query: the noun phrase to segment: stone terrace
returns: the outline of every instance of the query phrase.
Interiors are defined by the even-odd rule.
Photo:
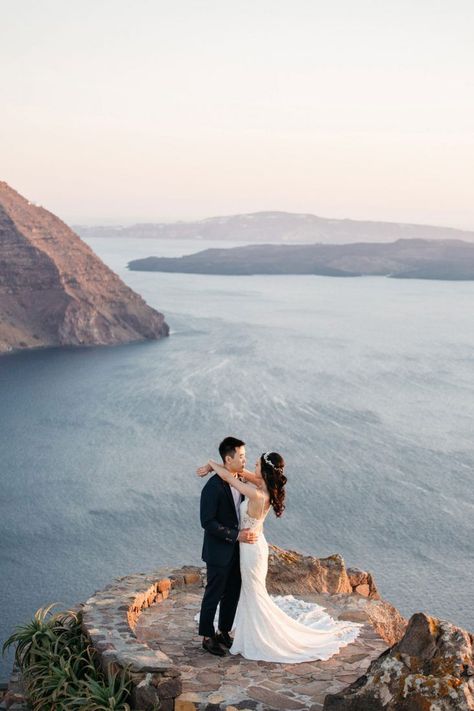
[[[293,583],[299,585],[298,597],[321,604],[333,617],[364,623],[358,639],[329,661],[287,665],[247,661],[240,657],[216,658],[203,651],[194,618],[199,611],[204,582],[204,570],[199,568],[160,569],[150,574],[140,574],[119,578],[87,601],[83,608],[83,627],[97,650],[104,668],[118,669],[128,667],[134,684],[131,703],[133,709],[172,711],[231,711],[249,709],[256,711],[281,711],[285,709],[307,709],[313,711],[321,708],[326,694],[337,692],[362,675],[369,663],[388,647],[384,618],[387,603],[352,592],[320,593],[308,586],[308,580],[299,574],[311,563],[316,565],[317,574],[332,578],[331,587],[339,592],[342,580],[351,591],[342,559],[338,556],[327,559],[301,559],[295,569],[294,555],[280,551],[276,565],[274,556],[268,580],[272,593],[277,580],[279,585],[290,564]],[[382,612],[382,628],[374,626],[374,609]],[[355,575],[355,586],[362,574],[359,570]],[[387,629],[391,635],[393,625],[390,620]],[[284,586],[291,585],[289,576]],[[295,589],[290,587],[288,592],[295,594]],[[378,597],[374,586],[372,596]]]
[[[307,601],[319,603],[335,618],[359,622],[363,624],[359,637],[330,660],[290,665],[248,661],[238,656],[214,657],[203,651],[194,619],[200,608],[206,572],[198,567],[162,568],[147,574],[142,573],[119,578],[94,594],[82,607],[82,627],[98,653],[101,666],[108,672],[127,668],[132,680],[131,708],[143,711],[268,711],[301,710],[314,711],[322,709],[325,695],[336,693],[363,675],[372,660],[403,635],[407,623],[394,607],[380,598],[371,574],[357,569],[346,570],[343,559],[337,555],[319,559],[272,547],[269,559],[268,589],[273,594],[292,594]],[[0,710],[13,702],[21,709],[22,693],[13,677],[9,691],[0,704]]]
[[[338,692],[362,675],[371,661],[387,648],[387,643],[377,635],[370,624],[365,624],[355,642],[343,648],[337,656],[327,661],[287,665],[248,661],[239,656],[214,657],[203,651],[194,618],[199,610],[203,590],[194,585],[172,591],[167,599],[146,609],[139,618],[135,630],[137,638],[153,650],[158,650],[171,658],[180,672],[182,680],[182,692],[175,701],[175,711],[230,711],[243,710],[268,711],[298,710],[320,711],[327,693]],[[363,619],[366,599],[355,595],[312,594],[304,598],[322,605],[334,616]]]

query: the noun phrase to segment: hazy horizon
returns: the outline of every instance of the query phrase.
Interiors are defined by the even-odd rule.
[[[450,229],[456,229],[461,231],[472,232],[474,228],[468,228],[445,224],[414,223],[390,220],[377,220],[369,218],[353,218],[349,216],[335,218],[331,216],[312,213],[299,213],[274,209],[276,210],[259,210],[247,213],[236,213],[209,215],[203,217],[182,219],[183,218],[156,220],[145,220],[137,219],[133,221],[122,221],[115,219],[106,219],[101,222],[90,219],[86,219],[81,222],[77,221],[69,224],[72,227],[132,227],[136,225],[161,224],[189,223],[248,214],[273,213],[281,212],[285,214],[310,214],[316,217],[328,220],[334,219],[341,220],[347,220],[357,222],[374,222],[378,223],[415,225],[427,227],[436,227]],[[41,205],[47,209],[47,206]]]
[[[474,229],[474,133],[473,48],[474,5],[466,0],[455,0],[449,4],[428,0],[387,2],[337,0],[330,4],[320,1],[237,0],[231,4],[212,1],[178,0],[172,4],[159,0],[44,1],[23,0],[2,7],[2,41],[0,45],[2,106],[1,177],[28,199],[42,205],[70,224],[89,225],[192,221],[214,216],[269,211],[308,213],[330,218],[408,223]]]

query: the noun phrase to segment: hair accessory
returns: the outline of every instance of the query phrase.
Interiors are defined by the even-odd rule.
[[[262,455],[265,462],[267,464],[273,468],[274,469],[276,468],[272,461],[269,459],[270,452],[266,452]]]

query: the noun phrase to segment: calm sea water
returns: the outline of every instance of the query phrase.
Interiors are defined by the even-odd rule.
[[[0,444],[2,471],[0,510],[2,640],[40,606],[55,600],[67,606],[85,599],[116,576],[169,564],[200,563],[201,537],[197,508],[202,481],[195,478],[194,468],[216,452],[217,443],[229,433],[246,439],[250,464],[263,450],[278,450],[286,457],[289,482],[287,515],[268,523],[268,538],[277,544],[320,556],[341,552],[347,563],[371,570],[383,595],[407,614],[423,609],[474,630],[473,606],[474,430],[474,284],[365,278],[346,279],[298,276],[230,277],[128,272],[127,260],[148,255],[177,255],[199,250],[207,244],[95,239],[89,244],[128,284],[166,314],[172,336],[164,341],[111,348],[47,350],[0,358]],[[7,657],[1,675],[6,678],[12,658]]]

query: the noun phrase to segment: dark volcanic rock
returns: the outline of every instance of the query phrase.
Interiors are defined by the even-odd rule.
[[[151,257],[130,261],[128,266],[131,270],[207,274],[235,275],[272,274],[309,274],[346,277],[359,276],[359,273],[346,269],[342,269],[325,264],[318,256],[315,260],[313,253],[315,245],[310,247],[303,246],[257,245],[227,249],[210,249],[194,254],[177,258],[169,258]]]
[[[323,711],[472,711],[474,707],[474,635],[447,622],[429,617],[422,613],[416,613],[410,620],[404,636],[400,641],[377,658],[369,667],[366,673],[340,693],[327,695]]]
[[[31,204],[5,183],[0,181],[0,352],[23,348],[72,345],[115,344],[146,339],[155,339],[169,334],[163,315],[147,305],[142,298],[125,285],[65,223],[44,209]]]
[[[180,258],[169,258],[151,257],[131,261],[128,266],[131,270],[231,275],[274,274],[295,274],[338,276],[382,275],[398,278],[412,278],[458,280],[474,280],[474,243],[453,240],[400,239],[391,243],[359,243],[339,245],[322,244],[302,245],[253,245],[228,249],[210,249]]]

